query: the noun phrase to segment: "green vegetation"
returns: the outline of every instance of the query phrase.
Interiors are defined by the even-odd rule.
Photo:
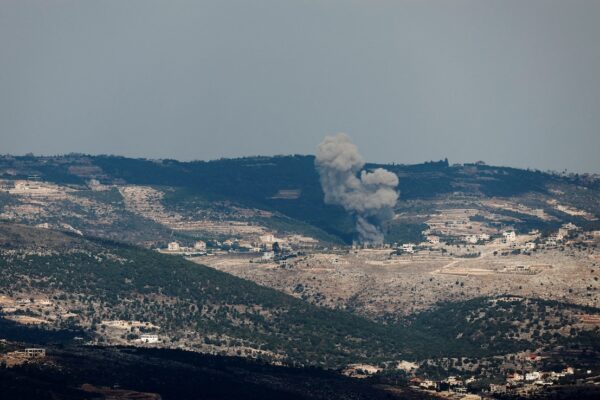
[[[598,309],[546,300],[499,296],[495,298],[478,298],[466,301],[440,304],[436,309],[420,313],[410,318],[408,324],[417,331],[445,338],[452,346],[456,353],[466,357],[481,357],[495,354],[512,353],[528,349],[532,350],[544,346],[574,345],[591,346],[596,351],[600,351],[600,331],[597,327],[593,329],[582,329],[578,324],[577,314],[586,313],[598,313]],[[565,335],[565,327],[573,326],[569,333]]]

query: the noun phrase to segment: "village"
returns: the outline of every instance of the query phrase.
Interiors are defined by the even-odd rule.
[[[596,265],[599,259],[596,246],[600,240],[600,231],[586,232],[572,223],[567,223],[551,234],[544,235],[537,230],[521,233],[509,229],[496,233],[467,234],[452,236],[450,240],[433,228],[423,232],[427,241],[420,243],[392,243],[380,247],[364,246],[325,246],[314,240],[296,235],[277,237],[274,233],[259,236],[254,240],[243,241],[233,238],[222,241],[199,241],[186,246],[175,241],[159,251],[167,254],[182,255],[197,263],[204,264],[327,307],[343,307],[352,298],[355,309],[366,316],[376,316],[385,313],[409,314],[421,309],[427,309],[439,301],[509,293],[524,295],[529,293],[537,297],[567,301],[583,305],[598,306],[600,301],[597,291]]]
[[[460,375],[452,375],[442,378],[432,378],[424,377],[422,371],[423,364],[408,361],[390,362],[380,366],[365,364],[350,364],[341,373],[347,376],[358,379],[364,379],[387,373],[391,370],[400,371],[407,385],[416,390],[444,399],[467,400],[492,399],[508,395],[520,397],[529,397],[551,386],[580,384],[596,385],[600,384],[600,374],[590,369],[577,369],[571,366],[556,367],[551,370],[544,370],[537,367],[546,356],[532,353],[520,353],[501,356],[505,366],[498,369],[493,377],[487,376],[479,376],[467,373]],[[510,364],[509,359],[518,360]]]
[[[436,380],[413,377],[409,379],[409,385],[442,398],[453,399],[475,400],[485,398],[495,398],[499,395],[511,395],[528,397],[551,385],[566,384],[575,373],[574,367],[566,367],[559,372],[534,370],[521,373],[516,372],[506,374],[504,382],[499,379],[494,383],[482,386],[478,381],[478,377],[472,376],[465,379],[455,376],[450,376],[440,380]],[[600,376],[591,376],[591,370],[579,371],[579,376],[585,373],[586,377],[578,379],[578,383],[588,382],[592,384],[600,380]]]
[[[378,246],[355,243],[348,245],[324,242],[304,232],[270,228],[265,224],[255,222],[255,218],[270,218],[269,213],[250,209],[236,209],[226,215],[208,213],[197,216],[168,208],[163,204],[165,194],[156,188],[130,185],[105,186],[96,181],[88,184],[92,197],[80,196],[77,189],[41,182],[32,178],[4,185],[4,192],[19,200],[4,208],[3,219],[31,223],[45,229],[58,229],[80,236],[89,234],[75,219],[64,222],[49,217],[58,204],[68,202],[93,209],[107,225],[119,219],[116,207],[96,200],[95,196],[118,195],[128,211],[160,226],[160,235],[146,240],[156,252],[193,261],[278,290],[322,307],[348,310],[375,321],[395,321],[436,307],[442,302],[509,295],[551,300],[592,307],[599,307],[598,274],[600,231],[586,229],[573,222],[557,223],[552,231],[520,228],[517,220],[498,214],[508,210],[547,221],[556,222],[545,209],[529,207],[517,202],[482,199],[476,209],[460,202],[427,213],[422,219],[426,227],[420,233],[421,240],[395,241]],[[200,338],[191,331],[179,336],[156,324],[132,319],[82,319],[79,301],[50,294],[16,292],[0,296],[1,311],[6,319],[24,325],[51,327],[70,326],[75,322],[94,333],[93,337],[82,339],[83,344],[174,348],[222,355],[267,356],[277,364],[283,356],[243,344],[224,343],[217,338]],[[596,371],[581,368],[558,357],[559,368],[545,369],[543,364],[531,364],[530,353],[502,355],[528,358],[527,369],[506,361],[504,367],[494,367],[493,379],[465,369],[441,378],[426,372],[435,365],[445,369],[458,363],[438,360],[391,361],[385,365],[351,364],[342,372],[357,379],[396,369],[405,371],[409,386],[446,398],[469,398],[501,396],[507,394],[526,396],[553,385],[596,381]],[[600,315],[581,312],[551,334],[567,335],[571,329],[588,333],[600,327]],[[6,363],[41,362],[45,357],[24,348],[3,356]],[[558,202],[547,205],[575,217],[591,221],[594,217],[573,207],[567,208]],[[531,340],[531,332],[518,332],[513,339]],[[404,224],[407,215],[399,211],[393,223]],[[545,349],[538,357],[544,359]]]

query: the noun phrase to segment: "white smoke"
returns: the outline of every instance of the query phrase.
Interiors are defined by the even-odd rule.
[[[315,163],[320,176],[321,183],[325,196],[324,201],[329,204],[335,204],[340,205],[355,216],[359,242],[369,244],[379,245],[383,243],[383,223],[393,218],[393,209],[399,196],[396,188],[398,184],[398,177],[393,173],[381,168],[376,169],[370,172],[363,169],[365,162],[358,152],[357,146],[352,143],[347,135],[342,132],[334,136],[327,136],[318,148]]]

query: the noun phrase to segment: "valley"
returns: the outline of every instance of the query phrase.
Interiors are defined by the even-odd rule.
[[[2,316],[0,335],[13,347],[44,345],[49,354],[58,354],[61,361],[38,373],[51,377],[70,364],[70,355],[52,346],[46,336],[66,332],[67,352],[94,359],[129,358],[130,352],[179,351],[187,357],[220,357],[229,362],[240,357],[253,365],[293,368],[312,368],[366,382],[355,390],[404,398],[487,396],[544,396],[560,388],[588,390],[600,372],[596,361],[600,353],[600,298],[598,292],[600,228],[600,181],[593,175],[564,175],[483,165],[450,165],[444,161],[413,165],[384,165],[399,176],[401,192],[381,245],[362,245],[355,240],[353,217],[336,206],[325,204],[311,156],[297,156],[182,163],[171,160],[136,160],[116,157],[74,155],[54,157],[0,157],[0,304]],[[106,396],[118,395],[165,396],[171,389],[149,385],[114,388],[114,381],[82,379],[71,382],[72,393]],[[27,363],[12,367],[8,374],[31,374]],[[311,396],[318,399],[318,391],[304,388]]]

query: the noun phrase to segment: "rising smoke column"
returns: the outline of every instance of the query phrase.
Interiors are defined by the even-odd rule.
[[[381,168],[370,171],[362,170],[365,162],[358,152],[357,146],[352,143],[347,135],[342,132],[334,136],[327,136],[318,147],[315,164],[319,173],[322,187],[325,194],[324,201],[328,204],[340,205],[347,211],[354,215],[358,237],[360,243],[379,245],[383,243],[383,224],[394,217],[393,209],[399,196],[396,188],[398,184],[398,177],[393,173]]]

